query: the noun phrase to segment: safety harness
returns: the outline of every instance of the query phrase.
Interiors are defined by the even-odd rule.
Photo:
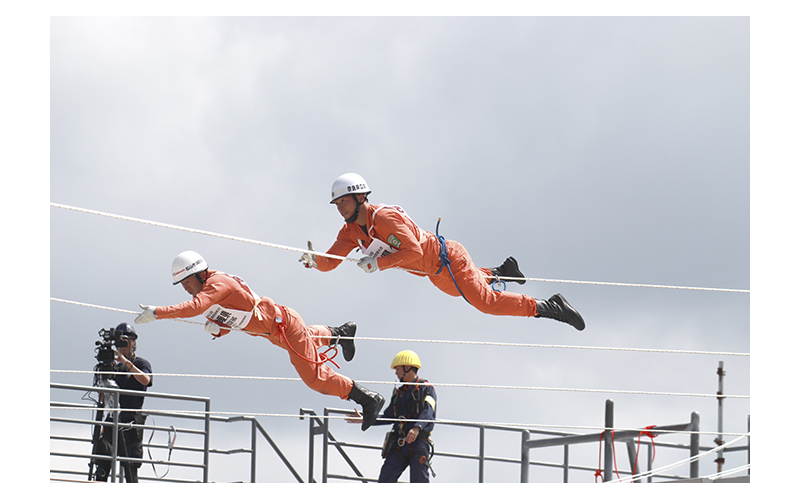
[[[446,267],[457,290],[468,304],[470,303],[463,293],[460,289],[451,270],[445,238],[439,235],[439,223],[441,222],[441,218],[439,218],[436,227],[436,236],[440,245],[440,250],[439,255],[441,264],[440,267],[435,274],[439,274],[445,266]]]
[[[390,453],[394,452],[399,453],[405,444],[405,439],[407,432],[404,428],[404,423],[399,423],[397,431],[393,429],[386,434],[382,451],[382,458],[386,458]],[[428,384],[427,380],[418,378],[414,386],[411,390],[411,398],[415,405],[415,418],[419,417],[422,411],[423,402],[421,385]],[[434,445],[433,441],[430,437],[431,433],[425,430],[420,429],[420,433],[418,439],[427,442],[430,447],[430,453],[428,457],[420,456],[416,459],[428,466],[433,477],[437,477],[431,465],[431,460],[434,455]],[[406,392],[409,386],[404,385],[399,389],[395,389],[391,402],[394,414],[398,419],[409,419],[413,415],[400,415],[398,411],[398,404],[402,393]],[[412,445],[410,458],[414,460],[415,456]]]

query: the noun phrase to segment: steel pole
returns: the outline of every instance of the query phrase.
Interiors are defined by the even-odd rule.
[[[718,390],[717,394],[718,406],[717,423],[718,431],[718,435],[714,442],[719,446],[723,445],[725,443],[723,433],[723,402],[724,398],[723,393],[723,379],[726,373],[724,369],[724,365],[723,361],[720,361],[717,371],[718,377]],[[719,450],[715,461],[717,464],[717,473],[721,473],[724,462],[724,450]]]
[[[612,480],[613,466],[613,445],[612,436],[614,424],[614,404],[613,400],[606,400],[605,409],[605,420],[604,443],[604,451],[605,455],[604,460],[604,476],[603,481],[606,482]]]

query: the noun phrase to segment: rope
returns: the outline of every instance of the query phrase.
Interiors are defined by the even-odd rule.
[[[51,207],[64,209],[150,225],[232,240],[280,249],[310,254],[344,261],[359,262],[360,259],[340,256],[301,248],[293,247],[256,240],[196,229],[115,214],[50,202]],[[743,293],[750,293],[750,290],[680,286],[670,285],[640,284],[590,281],[583,281],[535,278],[501,277],[497,276],[497,280],[518,280],[550,282],[574,284],[655,288],[707,291]],[[394,268],[402,270],[402,268]]]
[[[509,343],[482,341],[469,341],[401,338],[373,337],[358,337],[360,341],[414,342],[423,343],[452,344],[482,346],[518,347],[571,349],[588,350],[613,351],[659,353],[678,354],[690,354],[724,356],[740,356],[749,357],[750,353],[702,351],[692,350],[637,348],[590,346],[543,344]],[[62,299],[50,297],[51,301],[56,302],[136,315],[138,312]],[[169,318],[172,320],[201,326],[205,323],[184,319]],[[237,330],[246,333],[250,333],[245,330]]]
[[[531,278],[505,277],[497,277],[497,279],[514,280],[523,279],[529,281],[554,282],[559,283],[590,285],[618,286],[629,287],[635,287],[654,288],[687,290],[725,292],[740,293],[750,293],[751,290],[701,287],[678,286],[668,285],[642,284],[607,282],[588,281],[566,280],[553,279]]]
[[[249,243],[280,249],[311,254],[346,261],[358,262],[360,259],[345,257],[313,251],[308,249],[304,249],[271,243],[202,230],[185,227],[119,215],[88,209],[59,204],[50,202],[52,207],[70,210],[113,218],[150,225],[200,234],[210,236],[242,242]]]
[[[691,457],[660,468],[636,475],[631,476],[629,479],[631,482],[635,480],[644,478],[658,474],[684,465],[698,460],[706,456],[717,453],[727,447],[747,437],[751,434],[749,433],[739,434],[739,437],[727,443],[725,443],[715,448]],[[609,483],[621,482],[622,479],[609,481]]]
[[[657,426],[652,425],[639,432],[638,441],[634,462],[634,466],[632,472],[632,476],[636,476],[636,466],[638,463],[639,450],[641,442],[641,438],[643,434],[651,438],[651,442],[653,443],[653,461],[655,457],[655,446],[654,441],[655,435],[647,430]],[[599,454],[599,463],[594,475],[595,479],[595,483],[597,483],[597,478],[603,479],[603,472],[601,463],[603,446],[603,437],[606,431],[604,430],[600,435],[599,439],[600,443]],[[614,437],[615,429],[611,429],[611,448],[615,473],[620,481],[622,480],[620,476],[616,458],[616,449],[614,445]]]
[[[298,248],[174,225],[59,204],[50,202],[51,207],[64,209],[215,237],[346,261],[358,262],[359,259],[340,256]],[[410,339],[362,338],[358,340],[407,341],[456,344],[603,350],[620,351],[749,356],[749,353],[735,353],[673,350],[532,344],[521,344]],[[440,387],[450,387],[577,392],[702,397],[718,398],[718,394],[703,394],[587,389],[458,384],[436,383]],[[527,281],[553,282],[574,284],[672,289],[742,293],[751,293],[747,290],[701,287],[566,280],[535,278],[521,278]],[[597,427],[537,424],[499,424],[495,422],[474,422],[437,419],[430,422],[439,423],[541,428],[604,429],[600,434],[600,441],[606,429]],[[747,437],[747,433],[712,450],[660,469],[637,475],[634,467],[631,481],[677,467],[723,449]],[[166,413],[230,415],[295,418],[299,415],[260,413],[247,413],[174,410],[157,410]],[[297,378],[275,377],[255,377],[216,375],[156,374],[160,376],[268,380],[301,381]],[[52,301],[97,308],[115,312],[138,314],[132,311],[59,299],[50,297]],[[437,222],[436,233],[443,256],[439,273],[445,265],[450,269],[443,237],[439,236]],[[338,366],[333,360],[338,351],[334,346],[320,356],[320,364],[329,361]],[[637,462],[642,434],[653,439],[653,434],[645,430],[640,430],[636,458]],[[94,371],[59,370],[50,370],[51,373],[97,373]],[[610,482],[622,482],[616,464],[615,450],[613,458],[617,480]],[[726,395],[726,398],[740,398],[749,399],[750,396]],[[373,381],[369,384],[396,384],[396,382]],[[79,408],[51,406],[51,409],[77,409]],[[330,359],[326,355],[332,348],[336,352]],[[174,319],[183,322],[201,325],[195,321]],[[348,418],[328,415],[316,418]],[[602,472],[599,468],[595,474],[595,482],[599,474],[602,479]],[[497,281],[507,280],[513,278],[498,276]],[[718,436],[720,432],[709,432],[705,434]],[[390,421],[400,421],[400,419],[383,419]],[[736,470],[748,469],[749,465]],[[612,449],[614,432],[612,428]],[[698,431],[688,433],[704,434]],[[729,474],[735,471],[728,471],[724,474]]]
[[[742,471],[750,469],[750,464],[746,464],[736,468],[705,476],[702,477],[713,480],[735,474]]]
[[[647,427],[639,433],[636,451],[632,473],[634,476],[636,473],[636,467],[638,464],[639,449],[640,449],[642,434],[650,438],[652,444],[653,454],[651,460],[651,464],[655,459],[655,445],[654,441],[655,435],[647,430],[656,427],[655,424]]]
[[[520,386],[474,384],[448,383],[440,383],[436,382],[435,387],[485,389],[498,390],[502,389],[507,390],[544,391],[563,392],[573,392],[615,394],[688,397],[719,398],[718,394],[685,393],[642,391],[634,391],[607,389],[554,388],[550,387]],[[269,381],[288,381],[297,382],[302,380],[298,378],[284,377],[252,376],[188,374],[153,373],[154,376],[195,378],[212,378]],[[84,370],[50,370],[51,373],[77,374],[91,374],[99,372]],[[396,385],[401,383],[397,382],[375,381],[362,381],[363,384],[376,385]],[[736,399],[751,399],[746,395],[725,395],[725,398]]]
[[[469,301],[461,290],[452,272],[445,238],[439,235],[439,223],[442,221],[440,217],[436,225],[436,232],[435,234],[440,246],[440,250],[439,255],[441,264],[438,270],[435,274],[439,274],[445,266],[446,267],[457,290],[467,303],[471,305]]]
[[[329,347],[324,353],[318,353],[320,359],[319,361],[309,359],[297,352],[288,340],[285,332],[287,327],[288,315],[284,307],[282,306],[277,306],[281,309],[282,316],[276,318],[275,320],[277,324],[278,334],[283,341],[294,354],[305,361],[315,365],[321,365],[326,362],[330,362],[340,370],[340,366],[333,360],[338,353],[338,348],[334,346]],[[327,355],[330,351],[334,351],[333,356],[329,357]]]
[[[291,414],[248,412],[237,412],[194,410],[179,410],[147,409],[142,412],[152,412],[176,414],[180,415],[261,417],[282,418],[302,418],[309,417],[334,420],[347,420],[350,416],[328,415]],[[421,423],[442,423],[454,425],[462,425],[491,426],[515,429],[561,429],[596,430],[603,431],[605,427],[589,426],[540,424],[536,424],[512,422],[503,423],[480,421],[453,420],[437,418],[429,420],[415,420]],[[660,433],[718,436],[720,432],[714,431],[695,431],[661,430]],[[50,410],[95,410],[95,407],[83,407],[50,405]],[[729,443],[734,443],[750,435],[747,433],[724,432],[725,436],[739,436]],[[387,418],[381,417],[381,421],[394,422],[402,422],[406,420],[402,418]],[[616,428],[620,431],[637,431],[641,428]],[[107,408],[103,411],[127,411],[123,408]],[[97,389],[102,392],[102,387]]]

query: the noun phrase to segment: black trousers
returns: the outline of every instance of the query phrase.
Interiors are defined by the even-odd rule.
[[[126,482],[131,483],[138,483],[138,471],[140,463],[125,462],[121,459],[124,457],[137,458],[141,459],[143,456],[143,433],[142,429],[127,429],[119,431],[118,444],[118,458],[120,465],[120,475],[124,475]],[[95,445],[93,454],[102,455],[111,455],[113,448],[112,439],[113,431],[113,427],[105,427],[102,436]],[[95,459],[96,468],[95,477],[96,481],[107,481],[110,474],[111,464],[110,460],[101,460]]]
[[[406,468],[410,468],[411,483],[429,483],[429,468],[427,464],[428,457],[430,456],[430,446],[427,440],[418,439],[412,443],[405,444],[401,447],[397,447],[386,456],[384,463],[381,469],[378,481],[380,483],[395,483]]]

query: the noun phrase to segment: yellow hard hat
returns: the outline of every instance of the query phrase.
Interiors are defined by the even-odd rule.
[[[398,366],[412,366],[418,369],[422,368],[420,359],[417,354],[413,351],[409,350],[405,350],[398,353],[394,358],[391,364],[392,370]]]

